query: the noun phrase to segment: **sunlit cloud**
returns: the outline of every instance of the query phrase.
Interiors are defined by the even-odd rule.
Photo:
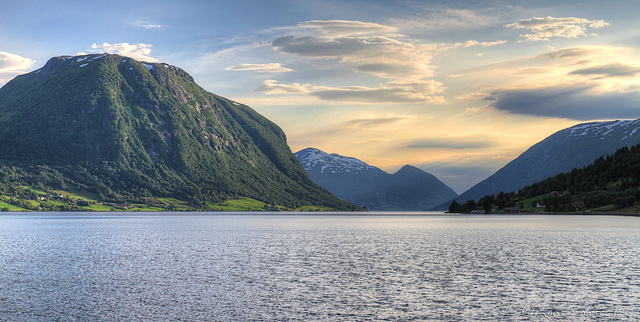
[[[476,46],[487,47],[499,45],[507,43],[509,41],[504,40],[489,42],[482,42],[474,40],[467,40],[469,41],[461,42],[457,43],[452,46],[457,47],[469,47]]]
[[[149,62],[155,62],[159,60],[149,56],[151,49],[152,45],[140,43],[140,44],[117,43],[115,44],[104,43],[99,45],[94,43],[91,47],[87,52],[92,53],[104,53],[117,54],[135,59],[137,60]]]
[[[354,119],[347,122],[345,125],[351,127],[369,127],[373,126],[377,127],[384,126],[395,125],[399,122],[407,120],[414,118],[414,116],[402,115],[398,115],[393,114],[389,115],[386,115],[371,117]]]
[[[300,28],[306,28],[315,29],[325,36],[332,37],[339,37],[361,35],[387,33],[396,33],[398,28],[373,23],[357,21],[341,20],[314,20],[301,23],[297,25]]]
[[[224,69],[230,71],[253,71],[261,73],[278,73],[291,72],[295,70],[282,66],[280,63],[268,63],[266,64],[242,64],[231,66]]]
[[[297,83],[289,84],[284,84],[280,83],[276,80],[265,80],[262,85],[255,89],[255,91],[262,92],[268,95],[291,94],[301,94],[308,93],[311,85],[307,84],[301,84]]]
[[[0,52],[0,72],[22,72],[32,67],[35,62],[34,60],[17,55],[5,52]]]
[[[0,86],[4,85],[7,82],[12,78],[18,75],[26,72],[32,67],[36,60],[34,60],[17,55],[5,52],[0,52]]]
[[[351,65],[354,71],[372,74],[376,76],[388,78],[404,78],[408,77],[419,78],[429,77],[433,75],[433,66],[429,63],[435,54],[436,45],[413,42],[397,34],[390,34],[397,30],[393,27],[355,21],[312,21],[297,25],[306,30],[313,26],[314,34],[280,37],[272,41],[273,48],[279,52],[318,59],[338,59],[339,63]]]
[[[444,92],[445,88],[441,83],[432,80],[428,80],[415,82],[399,82],[399,81],[384,83],[377,87],[353,86],[338,87],[320,86],[313,86],[309,84],[301,84],[297,83],[287,84],[280,83],[276,80],[267,80],[255,90],[270,95],[297,94],[309,94],[322,100],[364,103],[424,103],[443,104],[444,98],[440,94]]]
[[[444,96],[437,95],[444,92],[445,88],[441,83],[431,80],[417,82],[403,83],[398,81],[385,83],[376,88],[359,86],[343,87],[323,87],[318,90],[311,92],[310,94],[324,100],[337,101],[342,101],[366,103],[429,103],[440,104],[444,103]]]
[[[596,35],[587,33],[588,27],[593,28],[601,28],[610,24],[602,20],[591,20],[580,18],[571,17],[561,18],[548,17],[536,17],[528,19],[523,19],[517,22],[504,26],[508,28],[519,29],[528,29],[531,33],[519,35],[526,41],[548,41],[552,38],[576,38],[581,36]]]

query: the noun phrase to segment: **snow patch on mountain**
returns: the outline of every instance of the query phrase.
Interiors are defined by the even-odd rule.
[[[640,127],[640,120],[625,121],[617,120],[618,121],[602,122],[595,122],[580,124],[563,130],[569,132],[567,136],[585,136],[587,135],[593,138],[597,138],[601,140],[614,137],[620,137],[620,140],[624,140],[636,134]]]
[[[320,173],[325,173],[325,171],[333,173],[339,173],[343,172],[356,173],[364,172],[372,170],[380,170],[377,168],[369,165],[357,159],[349,157],[342,156],[338,154],[329,154],[323,151],[313,148],[308,148],[296,153],[300,161],[303,165],[305,169],[315,169],[320,166]]]

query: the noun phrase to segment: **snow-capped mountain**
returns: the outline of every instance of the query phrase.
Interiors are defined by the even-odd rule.
[[[533,146],[491,176],[468,190],[454,200],[461,202],[472,199],[477,200],[483,196],[503,192],[517,191],[523,187],[556,175],[560,173],[570,171],[574,168],[581,168],[591,163],[600,156],[608,155],[625,146],[629,147],[640,143],[640,120],[597,122],[583,123],[557,132]],[[446,208],[450,204],[446,203],[437,208]]]
[[[370,210],[425,210],[438,205],[447,200],[454,198],[457,194],[434,176],[417,168],[407,165],[394,174],[389,174],[378,168],[367,164],[355,158],[342,156],[338,154],[330,154],[314,148],[308,148],[295,153],[297,157],[313,181],[336,196],[342,199],[358,205],[365,206]]]
[[[330,173],[341,173],[345,172],[355,174],[370,173],[373,175],[387,174],[383,170],[369,165],[355,158],[342,156],[338,154],[330,154],[314,148],[307,148],[296,153],[298,159],[304,167],[307,172]]]

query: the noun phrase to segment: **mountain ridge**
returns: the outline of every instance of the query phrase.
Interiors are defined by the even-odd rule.
[[[410,165],[405,165],[394,174],[390,174],[378,168],[355,158],[343,156],[334,153],[330,154],[315,148],[306,148],[295,153],[306,171],[315,182],[338,197],[353,203],[364,206],[371,210],[426,210],[458,194],[434,176],[422,170]]]
[[[459,203],[468,200],[477,200],[484,196],[504,192],[514,192],[526,186],[563,172],[586,166],[601,156],[614,153],[620,148],[640,144],[640,119],[635,120],[618,120],[614,121],[581,123],[556,132],[543,140],[535,144],[495,173],[466,191],[454,199]],[[439,206],[435,209],[446,209],[452,200]]]

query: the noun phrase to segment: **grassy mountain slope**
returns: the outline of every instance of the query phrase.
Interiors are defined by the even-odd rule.
[[[359,209],[333,196],[313,183],[286,144],[286,137],[279,127],[246,106],[207,92],[195,83],[185,71],[169,65],[144,63],[125,57],[107,54],[52,58],[42,69],[15,78],[0,89],[0,161],[4,166],[20,168],[25,175],[15,178],[28,183],[56,187],[72,185],[96,194],[106,200],[131,200],[143,197],[174,196],[202,205],[207,201],[220,201],[240,196],[294,208],[304,205],[324,206],[339,209]]]

